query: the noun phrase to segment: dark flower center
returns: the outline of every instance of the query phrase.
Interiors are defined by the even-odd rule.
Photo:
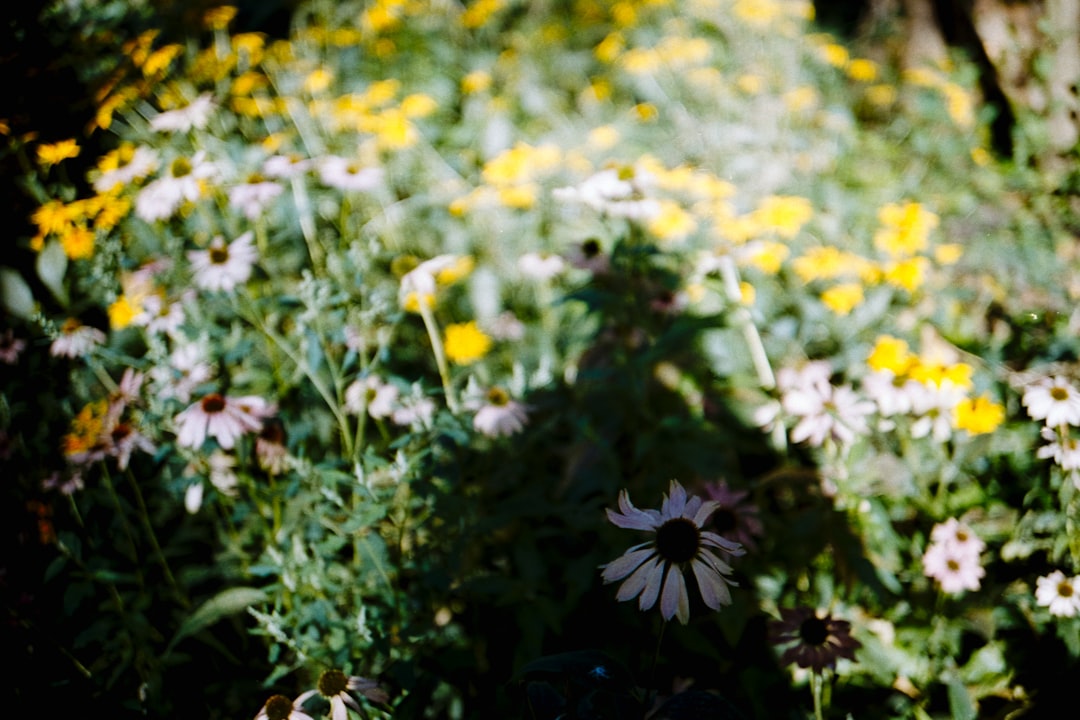
[[[487,393],[487,400],[490,405],[501,407],[506,406],[509,402],[509,397],[505,390],[498,388],[490,388]]]
[[[174,160],[170,167],[171,175],[176,178],[187,176],[192,172],[193,168],[192,164],[185,158],[180,157]]]
[[[590,238],[583,242],[581,248],[583,255],[587,258],[594,258],[601,254],[601,246],[598,240]]]
[[[229,258],[228,248],[225,246],[210,248],[208,252],[211,263],[219,265],[227,262]]]
[[[1068,581],[1064,581],[1058,584],[1057,591],[1059,597],[1066,598],[1071,597],[1074,592],[1072,583]]]
[[[829,635],[829,629],[827,623],[820,618],[813,616],[803,621],[799,627],[799,635],[801,640],[805,645],[814,647],[824,645]]]
[[[1067,388],[1057,387],[1053,387],[1050,391],[1050,395],[1053,400],[1060,402],[1068,399],[1069,395]]]
[[[280,421],[272,420],[264,424],[260,432],[259,437],[271,443],[282,445],[284,444],[286,437],[284,426]]]
[[[225,401],[224,397],[217,393],[212,393],[202,398],[201,405],[203,411],[210,414],[222,412],[225,407]]]
[[[318,683],[318,687],[319,693],[325,697],[333,697],[338,695],[344,693],[347,688],[347,678],[345,674],[338,670],[328,670],[321,674]]]
[[[948,569],[953,572],[958,572],[960,569],[960,563],[956,560],[951,558],[945,563]]]
[[[731,508],[721,507],[716,510],[712,516],[712,522],[717,532],[722,535],[732,531],[738,526],[738,515]]]
[[[657,531],[656,545],[659,553],[663,559],[673,563],[684,563],[694,558],[697,554],[700,544],[700,534],[699,529],[692,520],[680,517],[666,521]]]
[[[120,423],[114,427],[111,433],[111,437],[114,443],[119,443],[132,434],[133,430],[128,424]]]
[[[292,712],[292,703],[287,697],[280,695],[275,695],[268,699],[265,705],[266,713],[268,720],[287,720]]]

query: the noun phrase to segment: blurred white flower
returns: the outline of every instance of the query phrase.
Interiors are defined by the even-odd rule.
[[[305,158],[299,155],[292,154],[288,155],[277,155],[267,158],[263,165],[263,174],[270,178],[279,179],[290,179],[304,174],[314,166],[314,161],[309,158]]]
[[[653,183],[654,177],[649,173],[631,168],[606,168],[589,177],[577,186],[560,187],[553,190],[553,197],[560,201],[581,203],[608,215],[643,221],[654,219],[661,213],[662,207],[658,200],[646,196]]]
[[[366,191],[373,190],[381,184],[384,174],[382,168],[361,166],[357,161],[335,156],[328,156],[321,159],[318,164],[318,170],[321,181],[327,186],[347,191]]]
[[[284,188],[276,182],[266,181],[255,181],[234,186],[228,190],[229,205],[241,211],[248,220],[255,221],[260,217],[267,206],[283,192]]]
[[[99,193],[106,193],[112,191],[118,186],[125,186],[137,179],[145,177],[158,168],[159,159],[156,151],[150,147],[140,146],[134,149],[132,156],[128,162],[114,169],[103,172],[93,182],[94,190]]]
[[[214,238],[207,250],[188,251],[187,256],[193,267],[195,285],[203,290],[231,292],[237,285],[245,283],[251,274],[254,263],[258,257],[258,252],[253,243],[253,233],[248,231],[226,245],[223,238],[219,236]]]
[[[160,113],[150,120],[150,129],[160,132],[185,132],[193,128],[201,129],[206,126],[214,106],[212,95],[204,92],[188,105],[184,107]]]
[[[527,412],[525,406],[511,398],[505,390],[496,387],[489,390],[486,395],[486,402],[476,411],[473,424],[476,430],[489,437],[496,437],[513,435],[524,429],[527,419]]]
[[[231,398],[212,392],[190,406],[175,417],[178,446],[199,449],[208,436],[216,439],[219,445],[226,450],[231,449],[243,434],[260,431],[265,413],[266,403],[260,398],[247,397]]]
[[[371,417],[378,419],[388,417],[394,412],[399,394],[397,387],[374,375],[370,375],[350,384],[345,390],[345,409],[349,412],[357,415],[366,411]]]
[[[524,276],[539,281],[547,281],[563,272],[567,263],[560,255],[536,252],[528,252],[519,257],[517,264],[519,269]]]
[[[926,576],[937,580],[942,591],[949,594],[957,594],[967,590],[977,591],[985,571],[980,562],[980,555],[986,544],[967,526],[954,517],[945,522],[936,524],[931,532],[931,541],[922,558],[923,571]]]
[[[179,208],[183,202],[193,202],[199,199],[202,193],[202,182],[216,175],[218,169],[207,160],[205,151],[198,151],[190,160],[182,157],[174,159],[170,165],[166,174],[148,183],[137,195],[135,201],[135,215],[147,222],[153,222],[171,217]]]
[[[1069,471],[1080,470],[1080,439],[1066,434],[1062,434],[1055,428],[1045,425],[1041,430],[1041,437],[1049,442],[1045,445],[1039,448],[1036,454],[1040,459],[1052,458],[1056,464],[1064,470]]]
[[[1057,376],[1053,378],[1044,378],[1027,387],[1022,398],[1022,404],[1026,407],[1031,418],[1037,420],[1044,420],[1048,427],[1057,427],[1063,425],[1080,426],[1080,393],[1065,377]]]
[[[96,347],[105,343],[107,337],[103,331],[90,326],[84,325],[76,319],[70,317],[60,328],[60,333],[52,342],[50,346],[50,354],[55,357],[64,357],[75,358],[85,356]]]

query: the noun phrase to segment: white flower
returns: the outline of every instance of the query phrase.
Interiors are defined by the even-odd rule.
[[[1069,471],[1080,470],[1080,439],[1067,435],[1061,435],[1055,428],[1045,425],[1041,430],[1041,436],[1049,442],[1037,450],[1036,456],[1041,459],[1053,458],[1054,462],[1064,470]]]
[[[206,126],[213,107],[213,101],[211,93],[203,93],[186,107],[160,113],[150,120],[150,128],[159,132],[185,132],[193,128],[201,129]]]
[[[174,417],[177,428],[177,444],[182,447],[199,449],[208,436],[216,439],[219,445],[226,450],[233,448],[237,439],[246,433],[259,431],[266,413],[267,404],[260,398],[251,397],[231,398],[212,392]]]
[[[684,625],[689,619],[689,597],[684,576],[686,569],[692,571],[703,601],[710,608],[716,610],[731,603],[729,585],[736,585],[729,577],[732,568],[717,556],[713,550],[721,550],[735,556],[741,556],[745,552],[740,544],[726,539],[713,532],[703,530],[704,525],[719,503],[688,496],[681,485],[673,479],[660,510],[638,510],[631,502],[625,489],[618,497],[619,512],[607,510],[608,519],[618,527],[655,533],[655,539],[632,547],[622,556],[603,566],[602,578],[606,584],[625,579],[616,596],[619,602],[639,598],[639,609],[646,610],[654,606],[659,598],[662,617],[668,620],[676,616]]]
[[[204,487],[201,481],[189,484],[185,491],[184,502],[185,508],[189,514],[195,514],[200,509],[204,494]]]
[[[1029,416],[1036,420],[1044,420],[1047,426],[1056,427],[1063,425],[1080,426],[1080,393],[1065,377],[1057,376],[1051,379],[1045,378],[1032,384],[1026,389],[1022,398],[1022,404],[1027,408]]]
[[[415,394],[402,397],[401,401],[391,414],[391,419],[396,425],[409,426],[415,429],[429,427],[437,407],[431,398]]]
[[[206,351],[200,342],[190,342],[179,346],[170,354],[168,364],[155,365],[151,370],[151,375],[160,386],[158,393],[163,398],[175,398],[187,403],[196,388],[212,377],[214,368],[206,359]]]
[[[74,318],[70,318],[60,327],[60,333],[52,342],[50,346],[50,354],[55,357],[66,357],[73,358],[82,357],[88,354],[96,347],[104,343],[107,338],[104,332],[96,328],[84,325]]]
[[[202,193],[201,181],[214,176],[217,172],[216,167],[205,159],[205,151],[199,151],[190,160],[182,157],[174,159],[168,168],[168,173],[149,183],[140,191],[135,200],[135,214],[146,222],[153,222],[171,217],[179,208],[184,201],[193,202],[199,199]]]
[[[287,697],[280,695],[274,695],[269,698],[253,720],[314,720],[311,716],[303,711],[303,698],[298,698],[294,701],[290,701]]]
[[[157,168],[159,160],[157,153],[150,147],[138,146],[133,152],[132,156],[127,163],[114,169],[106,171],[96,178],[93,183],[94,190],[99,193],[106,193],[113,190],[118,186],[123,186],[147,176]]]
[[[238,185],[228,189],[229,205],[240,210],[248,220],[254,221],[260,217],[267,206],[283,192],[284,188],[277,183],[268,181],[257,181]]]
[[[906,415],[912,411],[914,399],[920,385],[917,381],[909,379],[900,379],[892,372],[888,370],[882,370],[873,372],[863,378],[861,387],[868,398],[875,402],[878,414],[884,418],[900,415]]]
[[[364,167],[355,161],[336,156],[329,156],[324,158],[319,162],[318,167],[320,178],[325,185],[347,191],[367,191],[372,190],[379,186],[383,177],[383,169],[376,167]]]
[[[198,288],[206,290],[230,292],[238,285],[245,283],[250,277],[258,252],[253,243],[253,234],[250,230],[226,245],[222,236],[215,237],[207,250],[188,251],[187,256],[193,267],[194,283]]]
[[[263,164],[263,174],[270,178],[279,179],[290,179],[305,174],[314,164],[313,160],[297,155],[276,155],[269,158]]]
[[[502,388],[493,388],[488,391],[485,404],[476,411],[473,424],[476,430],[489,437],[509,436],[518,433],[524,428],[527,418],[527,412],[524,406],[511,398]]]
[[[1058,617],[1073,617],[1080,613],[1080,575],[1069,578],[1060,570],[1055,570],[1048,575],[1037,579],[1036,600],[1039,605],[1048,608],[1051,615]]]
[[[301,705],[309,698],[318,694],[329,700],[331,707],[330,713],[332,720],[347,720],[349,709],[362,714],[363,710],[358,702],[351,694],[355,692],[376,703],[386,703],[390,697],[374,680],[356,676],[347,676],[339,670],[323,671],[319,679],[317,689],[304,692],[295,701],[296,705]]]
[[[813,446],[821,446],[825,440],[830,438],[842,444],[851,444],[857,436],[866,434],[869,429],[867,417],[875,411],[875,404],[862,398],[848,386],[835,387],[815,381],[803,384],[784,393],[781,402],[784,412],[799,419],[791,431],[791,440],[795,443],[806,442]]]
[[[528,252],[519,257],[517,265],[522,274],[529,278],[540,281],[547,281],[563,272],[566,266],[566,261],[559,255],[535,252]]]
[[[151,294],[142,299],[141,312],[132,319],[132,324],[138,326],[146,328],[147,332],[154,334],[162,333],[172,336],[177,334],[184,322],[185,316],[182,304],[178,302],[169,302],[159,294]]]
[[[397,387],[384,381],[379,377],[372,375],[360,380],[355,381],[346,388],[345,395],[345,409],[352,414],[360,414],[366,411],[372,418],[378,419],[388,417],[394,412],[399,394]]]
[[[565,187],[553,189],[553,197],[560,201],[579,202],[599,211],[615,216],[638,220],[651,220],[661,213],[661,205],[656,199],[646,197],[646,193],[653,183],[653,176],[649,173],[635,170],[631,168],[607,168],[596,173],[575,187]]]
[[[918,417],[909,429],[913,438],[931,437],[938,443],[946,442],[952,436],[954,408],[964,399],[964,390],[949,382],[939,385],[929,385],[919,382],[912,395],[912,413]]]
[[[985,548],[985,544],[974,532],[970,527],[955,518],[951,518],[943,523],[936,524],[931,532],[931,542],[935,544],[946,545],[962,553],[967,553],[977,557]]]
[[[943,592],[951,594],[955,594],[968,590],[979,590],[980,580],[985,574],[978,557],[957,547],[944,544],[931,544],[925,552],[922,561],[924,574],[938,581]]]
[[[237,495],[238,478],[234,470],[237,463],[236,458],[220,449],[215,449],[207,459],[209,480],[214,487],[224,495],[233,496]]]

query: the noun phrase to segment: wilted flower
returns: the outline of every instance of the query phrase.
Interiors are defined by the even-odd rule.
[[[850,635],[850,622],[836,619],[829,614],[820,616],[816,610],[808,607],[780,608],[781,619],[770,621],[768,627],[769,640],[776,646],[788,646],[782,654],[780,660],[785,665],[793,663],[819,674],[826,668],[835,669],[837,662],[840,658],[855,660],[854,651],[862,645]]]
[[[1051,615],[1059,617],[1073,617],[1080,613],[1080,576],[1068,577],[1060,570],[1055,570],[1048,575],[1037,578],[1036,600],[1039,605],[1048,608]]]
[[[726,539],[713,532],[703,530],[703,526],[718,505],[715,501],[703,501],[698,497],[688,498],[685,489],[674,479],[660,510],[639,510],[630,502],[627,491],[621,490],[618,501],[620,512],[607,511],[609,521],[620,527],[656,533],[655,539],[632,547],[621,557],[603,566],[602,576],[606,584],[627,578],[620,587],[616,597],[620,602],[639,597],[639,608],[644,611],[652,607],[659,598],[662,616],[668,621],[675,615],[684,625],[689,619],[689,599],[684,574],[688,567],[693,573],[702,599],[708,607],[717,610],[732,602],[728,585],[737,585],[729,578],[731,567],[714,554],[713,549],[721,550],[737,557],[745,552],[738,543]]]

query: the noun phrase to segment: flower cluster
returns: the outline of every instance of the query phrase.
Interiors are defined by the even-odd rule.
[[[965,524],[955,518],[951,518],[945,522],[936,524],[931,532],[931,540],[922,557],[923,572],[926,576],[936,580],[944,593],[955,594],[978,590],[985,571],[982,566],[980,556],[986,544]]]

